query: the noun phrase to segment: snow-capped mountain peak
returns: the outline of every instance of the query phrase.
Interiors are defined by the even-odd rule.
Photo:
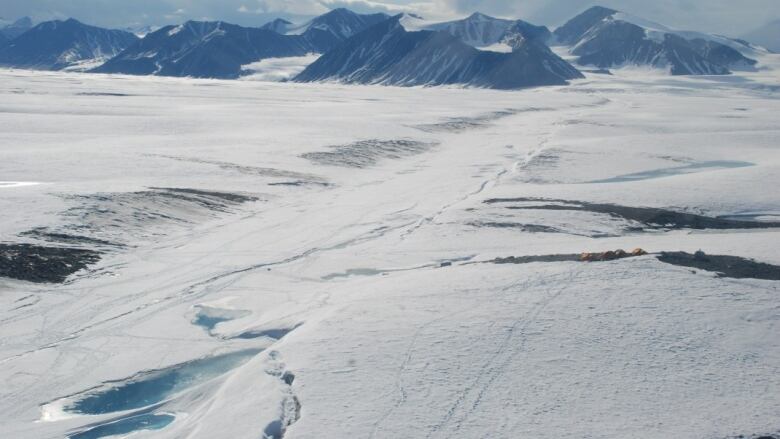
[[[351,83],[409,86],[422,85],[467,85],[486,88],[511,89],[533,86],[566,84],[568,80],[582,77],[576,69],[558,57],[542,44],[521,44],[518,50],[478,50],[447,32],[426,30],[410,31],[399,22],[409,17],[398,15],[350,39],[324,55],[294,79],[301,82],[336,81]]]
[[[327,32],[338,38],[342,39],[347,38],[364,29],[369,25],[390,18],[385,14],[373,14],[367,15],[359,14],[344,8],[337,8],[317,17],[302,25],[289,28],[286,33],[289,35],[302,35],[312,30],[315,30]]]
[[[514,34],[521,33],[525,39],[536,39],[545,40],[549,38],[551,34],[545,26],[536,26],[521,20],[510,20],[492,17],[479,12],[476,12],[464,19],[453,21],[428,25],[426,29],[446,32],[458,38],[465,43],[473,47],[482,48],[494,47],[498,44],[503,44],[504,40],[511,39],[515,42]]]
[[[3,20],[0,20],[0,31],[8,40],[12,40],[29,30],[33,27],[33,20],[29,17],[22,17],[12,22]]]
[[[57,20],[41,23],[13,40],[9,45],[0,51],[0,65],[51,70],[58,70],[71,68],[75,65],[94,63],[111,58],[138,40],[136,36],[126,31],[105,29],[84,24],[72,18],[64,21]]]
[[[757,62],[744,55],[756,54],[755,49],[739,41],[719,36],[695,32],[674,30],[664,25],[612,9],[600,7],[592,7],[557,29],[555,35],[558,41],[571,47],[570,52],[579,57],[580,64],[608,68],[629,65],[644,65],[663,69],[679,75],[704,74],[729,74],[731,69],[751,69]]]
[[[418,31],[426,29],[434,23],[427,21],[419,15],[408,13],[404,13],[399,16],[398,22],[408,31],[411,32]]]
[[[476,12],[470,16],[460,20],[434,24],[428,26],[428,30],[445,31],[457,37],[467,44],[477,47],[489,46],[500,42],[515,21],[491,17],[481,13]]]
[[[273,31],[280,34],[286,34],[294,25],[290,21],[280,18],[274,20],[265,24],[261,28]]]

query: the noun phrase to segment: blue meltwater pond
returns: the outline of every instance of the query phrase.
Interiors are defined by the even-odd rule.
[[[261,349],[250,349],[196,360],[154,371],[144,372],[134,377],[114,383],[110,383],[110,387],[105,387],[90,393],[66,407],[66,411],[72,413],[96,415],[143,408],[166,400],[171,396],[187,389],[215,378],[245,363],[263,350]]]

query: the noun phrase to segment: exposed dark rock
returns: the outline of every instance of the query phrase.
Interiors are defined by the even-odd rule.
[[[769,280],[780,280],[780,266],[757,262],[753,260],[735,256],[721,255],[708,255],[701,251],[697,251],[694,255],[684,252],[664,252],[657,256],[658,260],[665,263],[708,271],[717,273],[719,277],[738,278],[749,278]]]
[[[76,95],[83,96],[98,96],[121,97],[125,97],[134,96],[132,95],[123,93],[105,92],[80,92]]]
[[[51,242],[74,245],[86,245],[112,247],[123,247],[124,245],[96,238],[49,231],[45,228],[36,228],[22,233],[19,235],[22,236],[29,237]]]
[[[214,165],[224,170],[237,172],[242,174],[261,177],[271,178],[290,179],[299,181],[303,184],[327,186],[330,185],[319,176],[280,169],[244,165],[228,162],[212,160],[208,160],[191,157],[187,157],[163,155],[152,155],[155,157],[161,157],[173,160],[208,165]]]
[[[54,229],[37,228],[21,233],[24,237],[52,243],[62,244],[64,246],[48,246],[25,243],[0,243],[0,276],[33,282],[62,283],[71,275],[99,261],[104,251],[122,249],[128,242],[117,242],[131,238],[139,239],[150,234],[161,234],[164,230],[159,226],[170,226],[176,223],[187,225],[228,211],[240,204],[258,199],[249,195],[184,188],[152,188],[148,191],[67,196],[70,201],[75,201],[78,205],[60,214],[66,223]]]
[[[26,244],[0,243],[0,277],[9,278],[38,283],[62,283],[71,275],[86,268],[100,260],[100,253],[92,250],[60,247],[48,247]]]
[[[437,144],[410,140],[386,140],[370,139],[343,145],[330,146],[328,151],[306,153],[300,156],[316,163],[324,165],[358,168],[363,168],[377,164],[382,159],[397,159],[423,153],[433,148]]]
[[[489,199],[484,202],[490,204],[510,204],[505,208],[519,210],[581,211],[605,214],[610,216],[638,222],[650,229],[752,229],[775,228],[780,227],[780,222],[741,221],[739,220],[719,218],[675,211],[659,208],[633,207],[610,204],[593,203],[568,200],[524,197],[524,198]],[[525,205],[510,205],[513,203],[537,203]]]
[[[164,193],[166,192],[170,194],[185,194],[218,199],[226,201],[230,203],[239,204],[253,201],[257,201],[257,197],[232,193],[200,190],[196,189],[182,188],[161,188],[151,187],[150,189],[158,190]]]
[[[587,252],[579,254],[561,254],[521,256],[517,257],[513,256],[504,258],[498,258],[490,262],[498,264],[522,264],[538,262],[604,262],[643,256],[647,254],[643,249],[636,249],[629,253],[622,250],[610,251],[594,253]]]
[[[490,262],[498,264],[524,264],[538,262],[580,262],[580,254],[553,254],[551,255],[540,255],[520,256],[518,257],[512,256],[504,258],[497,258]]]
[[[565,233],[559,229],[553,227],[535,224],[528,224],[509,222],[473,222],[468,224],[475,227],[505,228],[517,229],[524,232],[533,233]]]
[[[514,109],[503,110],[470,117],[459,117],[449,118],[441,122],[436,123],[415,125],[414,128],[430,133],[445,132],[450,132],[459,133],[474,129],[486,128],[496,121],[522,112],[545,111],[543,108],[530,108],[522,110]]]

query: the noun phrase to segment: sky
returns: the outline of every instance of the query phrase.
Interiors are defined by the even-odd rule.
[[[86,23],[102,26],[119,28],[155,25],[176,24],[189,19],[222,20],[248,26],[258,26],[279,16],[299,22],[337,7],[347,7],[358,12],[414,12],[427,19],[442,20],[464,17],[476,11],[495,16],[510,18],[521,18],[534,23],[555,27],[590,6],[598,4],[620,10],[679,29],[704,31],[732,36],[739,36],[775,19],[780,19],[780,0],[529,0],[0,0],[0,16],[7,20],[30,15],[36,22],[58,18],[75,18]]]

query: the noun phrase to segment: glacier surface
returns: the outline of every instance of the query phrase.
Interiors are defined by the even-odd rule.
[[[130,435],[134,438],[515,437],[598,438],[728,438],[776,433],[780,427],[780,288],[778,281],[718,276],[715,272],[661,262],[657,253],[681,251],[740,257],[780,266],[780,231],[772,221],[780,209],[779,55],[765,55],[758,70],[725,77],[670,77],[631,71],[589,75],[566,86],[508,92],[444,87],[410,88],[208,80],[0,70],[0,240],[9,245],[63,246],[100,251],[100,260],[57,284],[0,278],[0,436],[21,439]],[[766,228],[729,229],[642,223],[582,206],[610,205],[711,218],[766,220]],[[608,261],[578,262],[576,254],[640,247],[650,254]]]

